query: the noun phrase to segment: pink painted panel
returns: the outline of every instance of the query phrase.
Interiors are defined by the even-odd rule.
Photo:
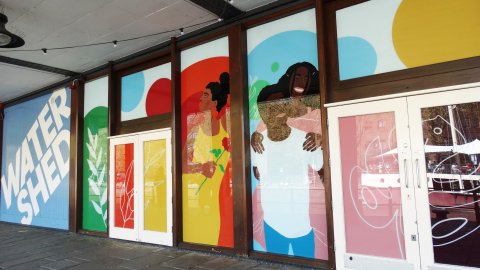
[[[399,172],[396,135],[395,134],[395,120],[393,112],[347,117],[339,119],[343,194],[346,242],[346,249],[348,253],[401,259],[405,259],[405,243],[403,232],[400,177]]]

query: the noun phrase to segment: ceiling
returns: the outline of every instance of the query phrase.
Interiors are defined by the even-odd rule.
[[[8,30],[24,38],[26,44],[22,48],[12,49],[0,49],[0,104],[9,101],[68,78],[67,76],[15,65],[8,61],[2,61],[1,57],[16,60],[20,60],[72,72],[81,73],[169,40],[173,36],[180,36],[179,28],[184,28],[184,32],[188,33],[216,22],[219,16],[195,3],[203,2],[212,3],[225,0],[206,1],[170,0],[143,0],[139,1],[125,0],[0,0],[0,8],[10,21],[5,25]],[[241,11],[248,11],[275,1],[276,0],[234,0],[231,4]],[[46,55],[40,49],[90,44],[108,42],[108,44],[95,46],[62,50],[48,50]],[[176,31],[130,41],[120,42],[116,48],[110,42],[163,32],[170,30]],[[36,50],[31,52],[19,52],[14,50]],[[188,28],[196,23],[201,25]]]

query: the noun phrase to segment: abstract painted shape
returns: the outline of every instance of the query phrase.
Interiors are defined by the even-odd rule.
[[[121,90],[121,108],[122,112],[129,112],[135,109],[139,104],[144,94],[145,89],[145,80],[143,72],[138,72],[133,74],[122,77],[121,82],[122,85]]]
[[[144,162],[143,166],[144,174],[144,229],[150,231],[167,232],[167,181],[166,158],[166,140],[162,140],[144,141]]]
[[[448,1],[424,0],[426,1],[404,0],[399,7],[395,16],[393,27],[393,42],[398,55],[403,62],[408,67],[415,67],[472,57],[480,55],[480,1],[476,0]]]
[[[146,110],[147,116],[152,116],[171,112],[171,80],[166,78],[161,78],[156,81],[150,88],[147,94],[146,103]]]
[[[108,130],[108,108],[100,106],[89,111],[84,119],[84,148],[83,171],[84,180],[83,183],[83,212],[82,227],[88,230],[107,231],[107,175],[106,171],[108,146],[107,142]]]
[[[307,60],[318,68],[316,34],[312,32],[300,30],[294,30],[280,33],[264,40],[254,48],[248,56],[249,85],[252,85],[254,81],[261,80],[272,82],[276,82],[282,74],[284,74],[288,67],[295,63]],[[280,65],[278,71],[272,71],[272,63],[276,62]]]
[[[115,220],[114,227],[134,229],[134,145],[130,143],[131,144],[116,145],[115,148],[115,190],[113,190],[115,198]]]
[[[374,47],[367,41],[358,37],[345,37],[338,39],[338,54],[339,62],[340,80],[344,80],[373,75],[377,65],[377,56]]]

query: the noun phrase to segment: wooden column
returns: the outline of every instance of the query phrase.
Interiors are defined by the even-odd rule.
[[[229,29],[230,81],[231,106],[230,108],[231,136],[232,148],[231,152],[232,172],[232,190],[234,218],[234,250],[237,255],[247,256],[252,244],[251,191],[250,170],[249,155],[250,157],[249,134],[249,114],[246,56],[247,58],[246,39],[246,33],[241,24],[236,24]]]
[[[181,134],[181,93],[180,76],[181,72],[180,59],[180,52],[177,46],[177,42],[175,37],[172,37],[171,42],[171,70],[172,114],[171,120],[172,134],[172,177],[173,183],[172,187],[173,203],[173,245],[176,246],[183,241],[182,204],[182,157]]]
[[[329,156],[328,139],[327,112],[325,106],[324,106],[327,100],[327,74],[326,51],[325,42],[326,38],[324,9],[323,8],[323,0],[316,0],[316,16],[318,63],[320,86],[320,96],[322,132],[322,149],[323,147],[324,173],[325,203],[327,218],[327,229],[328,251],[329,258],[328,261],[328,266],[331,270],[335,268],[334,232],[332,204],[331,179]]]
[[[79,94],[80,88],[79,86],[80,80],[75,80],[70,83],[71,101],[70,130],[70,159],[69,182],[69,230],[76,233],[81,222],[81,207],[79,207],[79,198],[81,199],[81,181],[77,177],[79,167],[77,163],[79,159],[78,151],[78,141],[81,140],[81,135],[79,139],[79,113],[80,101]]]

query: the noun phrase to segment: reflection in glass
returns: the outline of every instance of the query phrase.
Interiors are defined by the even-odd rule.
[[[115,148],[115,201],[115,227],[134,229],[134,146],[131,142],[130,144],[116,145]]]
[[[144,172],[144,229],[150,231],[167,232],[167,182],[166,159],[166,140],[144,141],[144,162],[143,166]]]
[[[465,266],[480,267],[480,229],[480,212],[478,195],[480,188],[480,172],[479,168],[480,150],[480,102],[425,108],[421,110],[423,125],[423,134],[430,207],[435,262],[440,263],[460,265]]]
[[[395,114],[390,112],[347,117],[339,119],[340,136],[343,196],[344,204],[345,231],[347,241],[346,246],[347,252],[375,256],[401,259],[405,259],[405,242],[403,234],[403,229],[400,180],[395,123]]]

